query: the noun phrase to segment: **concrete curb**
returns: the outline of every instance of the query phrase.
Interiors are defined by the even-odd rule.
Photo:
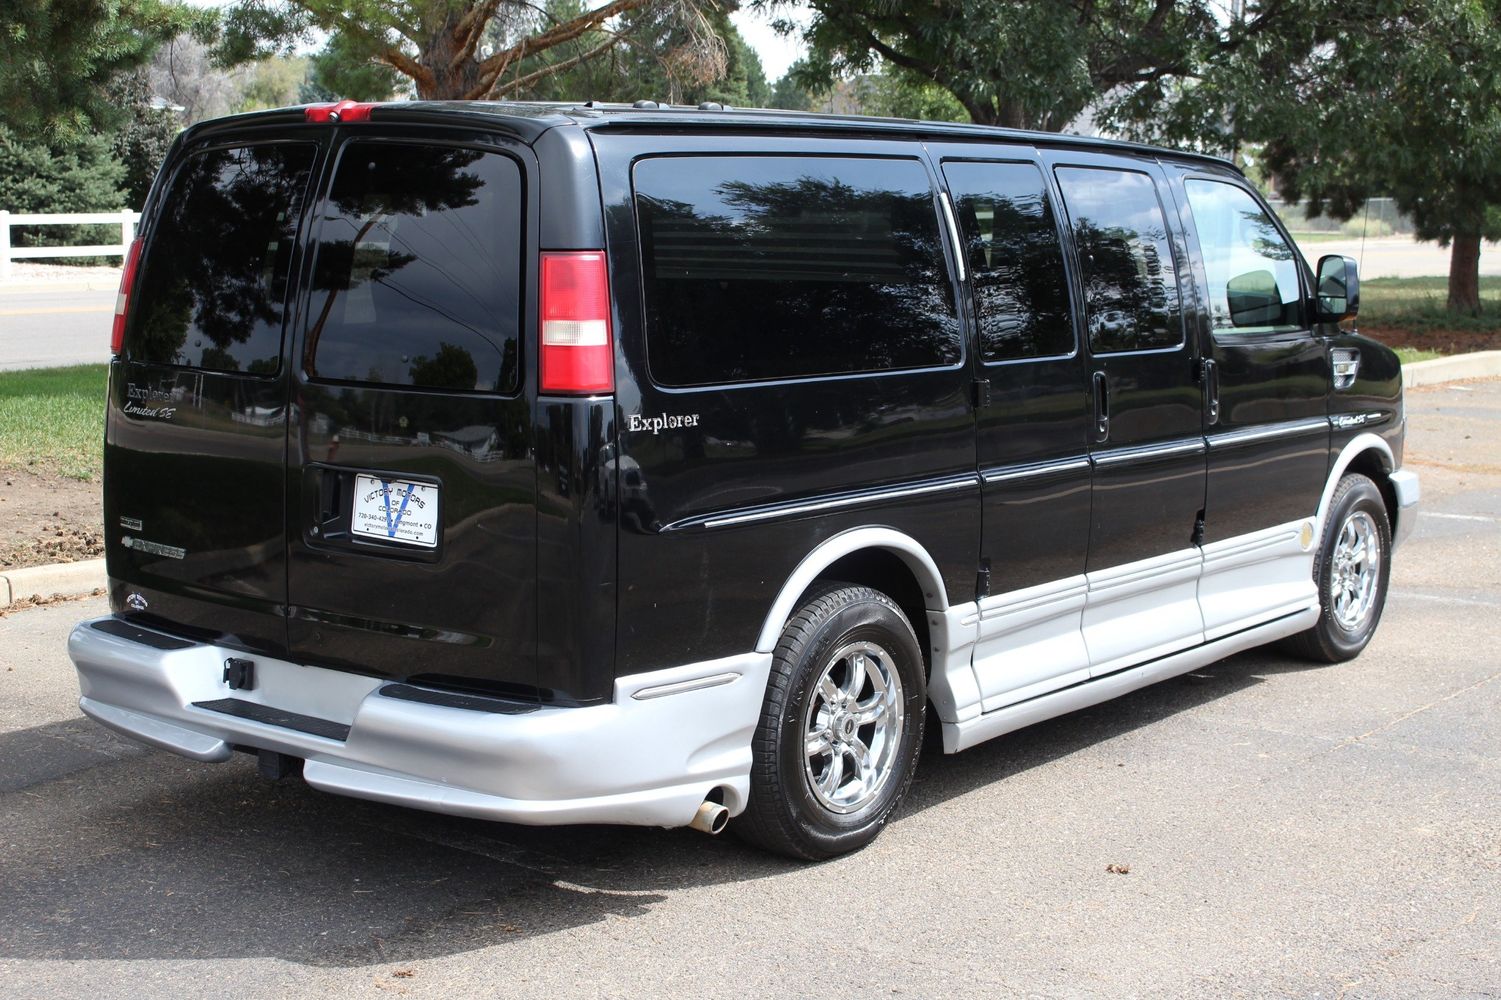
[[[0,574],[0,607],[7,607],[19,600],[57,596],[71,597],[86,595],[106,585],[105,559],[100,559],[10,570]]]
[[[1501,376],[1501,350],[1477,352],[1434,359],[1402,366],[1405,388],[1415,388],[1464,379]]]

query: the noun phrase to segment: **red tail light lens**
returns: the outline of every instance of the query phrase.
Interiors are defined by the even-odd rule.
[[[310,106],[305,109],[305,120],[309,122],[326,123],[330,122],[345,123],[364,122],[369,120],[374,103],[358,103],[351,100],[343,100],[336,103]]]
[[[117,356],[122,352],[129,298],[135,279],[143,244],[142,237],[135,237],[132,242],[125,257],[113,320],[111,343],[111,354]]]
[[[611,342],[610,311],[606,257],[602,251],[547,252],[541,253],[540,343],[541,391],[548,393],[592,394],[613,391],[613,354]]]

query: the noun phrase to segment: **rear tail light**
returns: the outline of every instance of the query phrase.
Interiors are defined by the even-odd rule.
[[[373,103],[358,103],[351,100],[342,100],[336,103],[309,106],[305,108],[305,120],[310,122],[329,123],[351,123],[369,121]]]
[[[117,356],[122,352],[129,298],[133,288],[143,244],[142,237],[135,237],[129,246],[124,262],[120,286],[118,291],[111,336],[111,354]]]
[[[601,251],[547,252],[541,253],[540,340],[541,390],[548,393],[588,394],[613,391],[613,353],[611,343],[609,295],[605,254]]]

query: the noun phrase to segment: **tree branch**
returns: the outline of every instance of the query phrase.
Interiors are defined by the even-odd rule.
[[[540,34],[524,40],[510,48],[492,55],[480,63],[480,78],[492,82],[512,63],[528,54],[533,54],[575,39],[612,17],[645,5],[651,0],[614,0],[604,6],[562,23]]]
[[[418,87],[420,97],[423,87],[430,89],[435,86],[436,81],[432,70],[396,48],[388,48],[378,55],[382,61],[413,80]]]
[[[551,75],[573,67],[607,51],[619,43],[625,35],[612,33],[602,44],[562,61],[542,68],[504,83],[492,86],[486,97],[497,97],[515,92]]]

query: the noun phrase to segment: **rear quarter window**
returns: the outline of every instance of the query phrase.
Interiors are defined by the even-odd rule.
[[[748,156],[653,157],[636,163],[633,178],[642,249],[648,364],[654,382],[681,387],[946,366],[961,360],[960,335],[929,176],[920,162],[908,159]]]
[[[126,358],[133,361],[184,366],[214,371],[273,374],[279,369],[288,284],[300,212],[307,190],[317,146],[307,143],[280,143],[210,149],[191,154],[179,164],[166,191],[146,249],[140,280],[132,295],[135,305],[125,344]]]

